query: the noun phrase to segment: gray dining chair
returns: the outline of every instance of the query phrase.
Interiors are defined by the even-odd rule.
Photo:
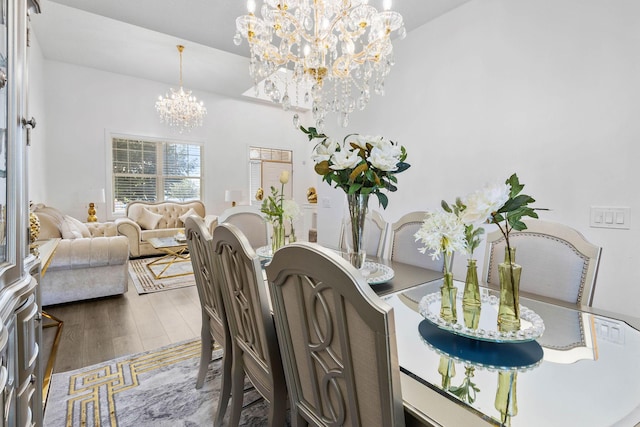
[[[230,426],[238,426],[243,404],[243,391],[245,374],[259,393],[270,404],[268,418],[270,427],[284,427],[287,410],[287,393],[279,347],[267,291],[259,259],[252,248],[246,236],[234,225],[224,222],[214,229],[212,245],[215,255],[219,260],[222,279],[222,293],[232,339],[232,380]]]
[[[212,255],[211,244],[212,238],[203,219],[194,215],[187,218],[185,222],[185,233],[200,303],[202,319],[201,332],[201,354],[196,384],[196,388],[202,388],[212,354],[213,349],[216,342],[223,348],[221,382],[220,395],[215,416],[216,425],[220,425],[224,417],[230,396],[231,390],[232,345],[222,297],[219,273],[220,268],[216,265],[217,261]]]
[[[235,206],[224,211],[218,218],[218,223],[229,223],[238,227],[247,238],[254,249],[268,245],[270,236],[269,225],[264,216],[257,207],[251,206]]]
[[[356,269],[334,252],[312,243],[301,242],[287,245],[276,252],[270,264],[266,267],[279,341],[290,399],[291,421],[293,426],[405,426],[396,342],[393,309],[378,297]]]
[[[583,235],[576,230],[564,224],[536,219],[524,221],[528,229],[521,231],[512,231],[509,236],[511,246],[516,248],[516,263],[522,266],[520,288],[521,294],[548,298],[573,304],[591,306],[593,301],[595,286],[601,253],[601,248],[587,241]],[[485,253],[484,271],[486,283],[491,287],[499,288],[498,265],[504,261],[506,241],[498,229],[487,234],[487,247]]]
[[[389,259],[407,264],[438,271],[444,271],[444,256],[434,261],[429,254],[423,254],[418,249],[423,245],[419,242],[417,242],[414,235],[420,228],[428,212],[424,211],[416,211],[405,214],[396,222],[391,225],[389,233],[389,243],[390,247]]]
[[[365,244],[366,254],[371,256],[382,257],[385,247],[385,242],[387,230],[387,223],[378,211],[370,211],[364,220],[366,221],[365,228],[366,233],[365,240]],[[344,224],[340,227],[339,246],[341,250],[346,250],[347,247],[345,239],[350,237],[346,236]]]

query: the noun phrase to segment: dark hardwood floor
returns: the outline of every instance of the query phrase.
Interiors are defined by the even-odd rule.
[[[200,306],[196,286],[142,295],[139,295],[130,281],[128,292],[121,296],[44,307],[45,311],[64,322],[53,373],[64,372],[98,363],[121,356],[145,351],[200,336],[201,318]],[[55,328],[49,328],[48,334],[52,333]]]

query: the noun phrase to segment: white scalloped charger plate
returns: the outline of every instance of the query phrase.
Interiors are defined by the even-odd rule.
[[[373,285],[382,284],[387,282],[394,277],[394,270],[390,267],[383,264],[367,261],[366,260],[361,270],[361,272],[367,281],[368,284]]]

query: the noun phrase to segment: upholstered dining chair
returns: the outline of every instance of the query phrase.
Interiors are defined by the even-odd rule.
[[[220,396],[215,416],[215,425],[221,425],[229,401],[231,390],[232,345],[221,292],[221,283],[218,273],[220,269],[216,264],[217,260],[212,255],[211,244],[212,238],[203,219],[194,215],[187,218],[185,222],[185,232],[202,312],[201,341],[201,354],[196,384],[196,389],[202,387],[211,360],[214,343],[218,343],[223,349]]]
[[[428,212],[424,211],[414,211],[404,215],[396,222],[391,225],[389,232],[389,240],[390,244],[389,253],[389,259],[403,263],[438,271],[444,271],[444,257],[439,257],[441,258],[434,261],[428,253],[423,254],[418,250],[422,245],[416,239],[414,235],[420,228]]]
[[[601,253],[601,248],[587,241],[583,235],[576,230],[564,224],[536,219],[524,221],[528,229],[521,231],[512,231],[509,236],[511,246],[516,248],[516,263],[522,266],[520,289],[521,293],[549,298],[573,304],[592,306],[594,291]],[[485,252],[484,275],[486,283],[491,287],[499,287],[498,265],[504,261],[506,241],[498,229],[487,234],[487,247]]]
[[[366,218],[365,231],[366,229],[365,244],[366,254],[371,256],[382,257],[383,255],[385,241],[387,230],[387,223],[378,211],[370,211]],[[344,224],[340,227],[340,235],[339,239],[340,245],[340,249],[346,250],[346,240],[350,236],[346,236]]]
[[[290,399],[291,421],[293,426],[405,426],[395,332],[393,309],[379,298],[354,267],[334,252],[312,243],[301,242],[287,245],[276,252],[270,264],[266,266],[279,341]]]
[[[279,347],[265,282],[259,260],[248,240],[236,226],[224,222],[215,228],[212,243],[214,252],[219,259],[223,279],[222,292],[232,339],[232,389],[230,426],[238,426],[243,404],[243,391],[245,374],[256,389],[270,405],[268,414],[269,426],[276,427],[284,426],[287,409],[287,393]]]
[[[269,225],[264,216],[257,207],[251,206],[236,206],[225,210],[219,217],[217,222],[220,224],[226,222],[234,225],[239,228],[249,241],[252,247],[255,249],[269,244]]]

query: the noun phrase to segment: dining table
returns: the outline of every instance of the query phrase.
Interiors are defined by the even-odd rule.
[[[426,316],[442,283],[442,273],[388,260],[378,260],[394,269],[394,276],[390,281],[370,286],[393,309],[402,394],[408,426],[457,426],[502,425],[539,427],[544,426],[637,426],[640,422],[640,341],[639,320],[609,313],[603,314],[594,309],[521,297],[520,304],[541,319],[544,325],[540,335],[505,338],[490,331],[493,323],[490,317],[496,315],[497,290],[481,287],[482,301],[481,307],[485,331],[469,334],[467,328],[442,325]],[[458,324],[466,320],[462,307],[458,307]],[[464,282],[455,281],[459,296],[463,292]]]

